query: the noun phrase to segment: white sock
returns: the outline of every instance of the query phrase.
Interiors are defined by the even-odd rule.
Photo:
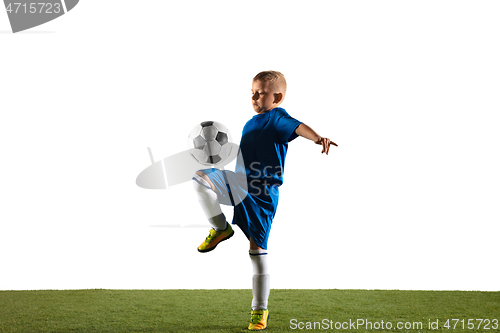
[[[270,293],[270,277],[268,269],[267,258],[267,250],[250,250],[249,252],[252,263],[253,269],[253,289],[252,310],[261,310],[267,309],[269,293]]]
[[[217,231],[225,230],[227,227],[227,223],[224,215],[221,210],[217,195],[211,188],[209,184],[203,178],[196,174],[193,178],[193,188],[194,188],[201,206],[204,212],[206,217],[213,228]]]

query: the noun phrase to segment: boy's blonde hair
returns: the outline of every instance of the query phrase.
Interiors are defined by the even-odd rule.
[[[258,81],[265,82],[270,81],[275,84],[279,87],[281,91],[280,92],[284,95],[286,94],[287,84],[285,78],[283,74],[277,71],[264,71],[259,73],[254,77],[253,81]]]

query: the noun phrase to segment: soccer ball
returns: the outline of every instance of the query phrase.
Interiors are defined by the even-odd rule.
[[[213,121],[205,121],[193,128],[188,138],[188,144],[191,154],[200,164],[212,166],[222,162],[229,157],[231,150],[231,145],[229,144],[231,140],[228,129],[221,123]]]

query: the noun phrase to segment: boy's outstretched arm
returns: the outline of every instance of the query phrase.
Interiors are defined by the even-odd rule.
[[[312,141],[317,144],[322,145],[323,149],[321,153],[325,153],[325,151],[328,156],[330,145],[333,145],[338,146],[338,145],[329,139],[327,138],[322,137],[318,134],[310,127],[303,123],[296,128],[295,132],[296,134]]]

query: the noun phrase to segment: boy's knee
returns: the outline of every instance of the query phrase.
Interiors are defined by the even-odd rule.
[[[266,250],[258,246],[253,239],[254,238],[250,238],[250,250],[261,250],[266,251]]]
[[[196,171],[196,173],[195,174],[206,182],[210,187],[213,191],[215,191],[215,187],[214,185],[208,176],[202,171]]]

